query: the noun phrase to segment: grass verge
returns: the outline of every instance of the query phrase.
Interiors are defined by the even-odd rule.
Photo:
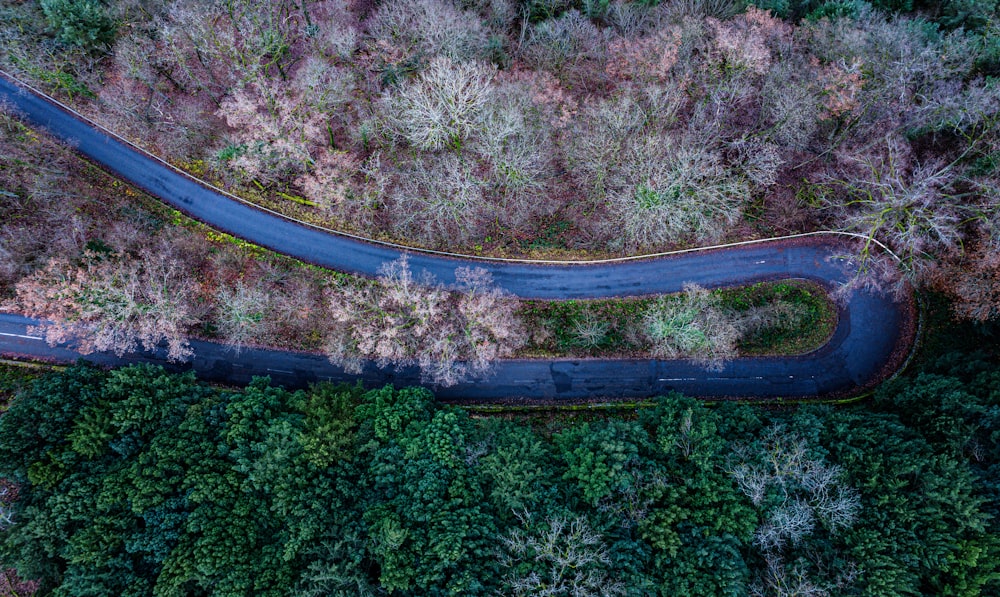
[[[639,297],[623,299],[552,301],[522,301],[519,313],[529,332],[528,343],[519,356],[528,357],[628,357],[649,355],[650,346],[642,330],[643,317],[647,309],[656,301],[657,297]],[[827,343],[837,324],[837,309],[825,290],[817,284],[803,280],[785,280],[712,291],[721,298],[723,306],[737,319],[754,310],[780,303],[792,305],[797,316],[786,320],[784,324],[767,326],[749,331],[740,341],[738,348],[742,356],[776,355],[783,356],[805,354]]]

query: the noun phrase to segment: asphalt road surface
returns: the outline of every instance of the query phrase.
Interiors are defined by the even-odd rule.
[[[840,324],[830,342],[815,352],[800,357],[735,359],[720,372],[708,372],[685,361],[639,360],[513,360],[501,362],[491,377],[435,391],[440,398],[485,400],[508,398],[562,399],[647,397],[675,390],[694,396],[808,397],[848,391],[873,381],[909,338],[901,332],[908,324],[906,310],[887,297],[858,291],[840,311]],[[806,240],[758,244],[644,260],[599,264],[532,264],[458,259],[413,251],[408,254],[415,274],[425,269],[447,284],[454,281],[454,270],[462,265],[487,268],[499,286],[520,297],[552,299],[594,298],[676,292],[688,281],[712,288],[780,278],[805,278],[833,288],[852,275],[839,255],[848,253],[844,243],[833,236]],[[13,108],[26,123],[49,131],[101,166],[197,220],[256,244],[330,269],[374,276],[382,264],[399,258],[399,249],[324,232],[264,212],[217,193],[100,132],[57,107],[0,77],[0,101]],[[175,369],[193,368],[205,380],[241,384],[258,375],[269,375],[275,383],[297,388],[320,380],[352,381],[360,378],[366,385],[417,385],[420,377],[416,369],[384,370],[369,365],[360,376],[348,375],[319,355],[248,348],[237,354],[218,344],[194,341],[195,358]],[[69,347],[49,347],[26,329],[33,321],[14,315],[0,315],[0,352],[66,361],[80,356]],[[162,352],[121,357],[106,354],[88,355],[87,360],[106,365],[165,361]]]

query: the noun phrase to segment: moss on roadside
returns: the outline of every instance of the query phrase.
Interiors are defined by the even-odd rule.
[[[20,363],[12,361],[0,360],[0,414],[5,411],[16,394],[23,388],[49,371],[49,367],[25,363]]]
[[[770,283],[762,283],[720,291],[724,302],[739,312],[744,312],[756,307],[761,307],[781,301],[793,305],[801,310],[802,318],[797,325],[789,327],[776,326],[766,327],[750,333],[741,340],[738,346],[740,353],[747,356],[760,355],[795,355],[807,353],[820,347],[830,339],[837,325],[838,319],[837,307],[823,288],[814,283],[803,280],[788,280]]]

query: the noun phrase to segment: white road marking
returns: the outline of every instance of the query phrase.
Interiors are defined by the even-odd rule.
[[[666,381],[695,381],[698,379],[696,378],[660,378],[657,380],[661,382]]]
[[[5,336],[21,338],[27,339],[38,340],[43,340],[43,338],[35,336],[25,335],[6,333],[0,332],[0,335]]]
[[[293,373],[289,371],[267,368],[266,370],[270,372],[272,372],[284,374],[289,374],[289,375],[293,374]]]
[[[755,264],[762,264],[766,263],[766,260],[758,260],[760,261],[755,261]]]

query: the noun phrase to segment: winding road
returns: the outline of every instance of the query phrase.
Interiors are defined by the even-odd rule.
[[[886,296],[857,291],[840,311],[840,323],[829,343],[806,356],[775,358],[737,358],[719,372],[709,372],[683,361],[643,360],[510,360],[501,362],[491,378],[434,390],[439,398],[487,400],[508,398],[565,399],[647,397],[675,390],[694,396],[810,397],[847,393],[876,381],[908,347],[913,314]],[[689,281],[711,288],[784,278],[811,279],[831,289],[851,276],[839,255],[847,254],[846,241],[834,236],[816,236],[793,240],[751,244],[644,259],[604,262],[554,264],[455,257],[407,249],[413,271],[426,270],[445,283],[453,282],[455,268],[465,265],[487,268],[501,287],[520,297],[547,299],[593,298],[677,292]],[[200,184],[157,159],[141,152],[0,76],[0,100],[28,124],[50,132],[102,167],[190,216],[217,229],[284,254],[330,269],[373,276],[383,263],[397,259],[403,249],[313,228],[256,208]],[[193,368],[202,379],[240,384],[257,375],[270,375],[274,382],[295,388],[320,380],[362,380],[366,384],[419,385],[416,369],[384,370],[369,365],[360,376],[346,374],[320,355],[251,349],[236,354],[219,344],[194,341],[195,356],[191,362],[173,368]],[[79,357],[70,347],[50,347],[26,331],[32,320],[15,315],[0,315],[0,352],[66,361]],[[149,353],[122,357],[104,354],[87,355],[86,359],[103,365],[165,361],[163,354]]]

